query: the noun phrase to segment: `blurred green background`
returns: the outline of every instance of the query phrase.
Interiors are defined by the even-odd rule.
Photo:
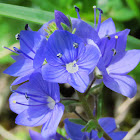
[[[53,12],[56,10],[62,11],[63,13],[72,17],[77,17],[74,7],[74,4],[80,8],[80,15],[83,20],[93,22],[94,20],[94,15],[93,11],[92,6],[95,5],[103,10],[104,14],[102,16],[102,21],[106,20],[107,18],[112,17],[115,23],[118,32],[119,31],[128,28],[131,30],[129,38],[127,45],[127,49],[140,49],[140,40],[138,40],[140,37],[140,0],[40,0],[42,1],[36,0],[0,0],[0,3],[9,4],[27,7],[42,10]],[[3,46],[9,47],[18,46],[18,42],[14,36],[22,30],[24,30],[24,26],[28,23],[31,28],[36,31],[41,27],[41,25],[27,20],[22,20],[5,16],[0,12],[0,136],[3,132],[6,133],[8,129],[12,134],[11,139],[12,140],[12,136],[16,135],[19,139],[23,140],[30,139],[28,134],[28,130],[23,127],[16,128],[19,127],[15,125],[14,122],[16,115],[9,110],[8,103],[8,98],[10,94],[9,87],[13,80],[13,78],[3,74],[1,72],[14,62],[11,58],[9,54],[10,52],[4,49]],[[137,112],[140,106],[139,99],[140,69],[140,63],[136,69],[129,74],[137,81],[138,87],[138,93],[136,98],[134,102],[129,101],[133,103],[129,105],[129,112],[123,120],[122,128],[126,131],[131,129],[137,122],[140,117],[140,113]],[[123,101],[127,100],[126,98],[116,94],[113,97],[111,91],[105,88],[104,92],[109,92],[109,95],[105,94],[105,98],[104,105],[105,103],[104,111],[106,115],[116,116],[114,115],[119,110],[115,109],[124,102]],[[0,140],[3,140],[5,136],[1,135]],[[4,131],[1,127],[2,125],[5,129]],[[46,21],[48,21],[47,18],[46,16]],[[111,110],[114,109],[114,111]],[[8,7],[7,10],[8,12]],[[57,130],[60,131],[62,130]],[[9,135],[11,134],[6,134]]]

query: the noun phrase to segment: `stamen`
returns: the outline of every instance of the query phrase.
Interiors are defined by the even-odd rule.
[[[19,40],[20,38],[20,34],[19,33],[15,35],[16,40]]]
[[[94,28],[96,28],[96,6],[93,6],[94,12]]]
[[[32,31],[30,27],[29,28],[29,24],[26,24],[25,26],[25,30],[30,31]]]
[[[115,35],[115,39],[118,39],[118,37],[119,36]]]
[[[115,35],[115,40],[116,38],[115,43],[115,50],[117,47],[117,43],[118,37],[119,36]]]
[[[101,14],[103,14],[103,11],[99,8],[97,8],[99,11],[100,12],[99,15],[98,23],[96,31],[98,32],[101,24]]]
[[[13,100],[14,105],[16,102],[16,100]]]
[[[9,48],[4,46],[3,48],[7,49],[8,50],[17,54],[19,54],[17,52],[12,50]]]
[[[75,10],[76,10],[78,19],[82,19],[80,17],[79,11],[81,10],[76,6],[74,6]]]
[[[110,41],[111,37],[112,36],[107,35],[104,36],[107,37]]]
[[[112,50],[113,52],[113,56],[117,55],[116,54],[116,49],[113,48]]]
[[[78,43],[73,43],[73,47],[76,48],[78,48]]]
[[[30,97],[29,98],[26,92],[25,94],[25,98],[28,100]]]
[[[15,47],[12,48],[18,53],[21,53],[28,58],[32,60],[34,59],[32,58],[21,50]]]
[[[62,56],[61,52],[60,54],[59,52],[57,55],[58,58],[61,58]]]

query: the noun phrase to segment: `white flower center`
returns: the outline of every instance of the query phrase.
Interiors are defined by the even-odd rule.
[[[49,96],[47,99],[48,104],[47,104],[50,109],[53,109],[56,103],[54,99],[53,99]]]
[[[66,69],[69,73],[73,73],[77,72],[79,68],[78,65],[77,66],[75,59],[74,61],[68,64],[66,64]]]

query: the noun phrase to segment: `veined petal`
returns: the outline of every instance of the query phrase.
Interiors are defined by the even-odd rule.
[[[32,31],[21,31],[20,34],[20,47],[23,52],[27,54],[31,57],[33,58],[37,49],[38,49],[41,38],[41,34],[38,33],[40,32]]]
[[[44,79],[51,82],[63,83],[67,83],[68,82],[67,78],[68,79],[69,74],[66,70],[66,67],[62,66],[52,66],[48,64],[46,64],[46,65],[42,67],[42,71],[43,79]]]
[[[79,55],[84,53],[86,48],[85,48],[84,44],[80,38],[75,35],[68,32],[69,31],[57,30],[50,36],[48,40],[48,44],[46,58],[47,62],[51,65],[57,66],[60,65],[64,65],[78,59]]]
[[[132,50],[128,51],[124,53],[119,55],[113,59],[111,63],[107,69],[109,73],[120,74],[126,74],[133,70],[138,64],[140,61],[140,50]]]
[[[84,135],[84,134],[81,130],[83,127],[84,129],[84,126],[76,124],[72,122],[71,122],[67,119],[64,120],[65,126],[66,131],[68,135],[68,137],[69,137],[73,140],[82,140],[82,139]]]
[[[77,62],[77,64],[82,71],[86,71],[87,73],[91,73],[93,71],[97,64],[101,55],[100,51],[96,46],[90,45],[86,45],[86,49],[85,53],[81,56]]]
[[[55,22],[58,28],[58,29],[63,30],[62,25],[61,27],[61,23],[63,23],[69,27],[70,29],[71,25],[69,20],[62,12],[55,10]]]
[[[49,139],[53,138],[51,139],[55,138],[57,128],[62,116],[64,111],[64,107],[61,103],[57,103],[55,106],[55,107],[48,118],[46,119],[46,123],[44,124],[42,128],[41,133],[44,138],[48,139],[51,138]]]
[[[127,132],[121,131],[117,132],[114,132],[109,134],[110,137],[114,140],[121,140],[126,136]]]
[[[45,140],[47,139],[43,138],[41,134],[35,131],[31,130],[29,130],[29,133],[32,140]]]
[[[98,121],[100,125],[104,130],[104,131],[108,133],[114,131],[117,127],[116,126],[115,119],[110,117],[106,117],[104,118],[100,118]]]
[[[101,24],[98,34],[100,38],[102,38],[106,36],[106,35],[110,35],[116,33],[116,30],[115,25],[112,19],[113,18],[110,18],[106,20],[102,23]]]
[[[40,46],[36,53],[34,58],[33,63],[34,68],[38,68],[41,67],[45,59],[46,54],[47,42],[45,38],[40,42]]]
[[[39,95],[43,97],[43,96],[45,97],[49,96],[55,100],[56,102],[60,101],[60,97],[59,86],[57,83],[51,83],[44,80],[43,79],[41,73],[37,72],[32,74],[28,83],[28,92],[33,95]]]
[[[26,110],[19,114],[16,118],[15,123],[19,125],[30,126],[32,127],[41,125],[45,123],[50,117],[52,113],[52,109],[51,111],[47,106],[48,105],[42,105],[40,106],[31,106]]]
[[[82,71],[78,71],[78,72],[71,74],[70,75],[68,78],[68,82],[71,86],[77,90],[82,93],[85,93],[83,92],[87,89],[89,82],[89,78],[88,73]]]
[[[79,19],[73,18],[71,18],[72,24],[73,29],[77,29],[76,30],[75,34],[81,38],[83,39],[84,43],[87,43],[87,39],[91,39],[92,40],[96,43],[99,41],[99,37],[98,34],[92,26],[83,21]]]
[[[17,77],[18,76],[22,76],[26,74],[26,73],[30,73],[28,72],[33,70],[33,61],[29,59],[22,59],[20,60],[19,60],[13,64],[4,71],[4,73],[9,74],[9,75]]]
[[[127,75],[120,75],[110,74],[110,76],[103,76],[103,81],[106,86],[112,90],[125,96],[130,98],[134,97],[137,91],[137,86],[135,80],[131,77]]]

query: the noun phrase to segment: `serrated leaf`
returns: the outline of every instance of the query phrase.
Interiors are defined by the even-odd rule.
[[[74,123],[82,125],[86,125],[86,122],[80,119],[70,119],[68,120]]]
[[[7,17],[19,19],[33,22],[41,24],[43,24],[53,19],[54,17],[54,13],[50,12],[37,9],[24,7],[20,6],[13,5],[9,4],[6,4],[0,3],[0,15],[7,16]]]

